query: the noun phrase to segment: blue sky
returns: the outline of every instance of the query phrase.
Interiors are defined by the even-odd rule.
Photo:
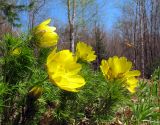
[[[123,4],[124,0],[97,0],[97,4],[99,4],[100,10],[100,12],[99,12],[101,16],[102,20],[102,22],[101,22],[106,28],[107,29],[111,29],[113,25],[117,22],[118,18],[122,15],[121,14],[119,7]],[[66,22],[67,20],[66,12],[65,8],[62,8],[60,2],[55,2],[57,3],[51,3],[52,8],[50,14],[51,16],[56,18],[63,22]]]
[[[106,0],[105,5],[104,4],[103,8],[101,8],[101,11],[103,19],[101,20],[104,22],[102,22],[106,28],[106,29],[110,30],[108,29],[112,29],[113,25],[118,21],[118,19],[121,15],[120,7],[123,3],[124,0]],[[101,6],[103,6],[100,4],[104,2],[100,2],[104,0],[98,0],[100,5]]]
[[[121,12],[119,8],[124,2],[126,0],[97,0],[97,3],[100,8],[99,15],[100,13],[101,19],[101,24],[103,24],[106,30],[108,30],[112,29],[113,25],[117,22],[119,17],[121,16]],[[41,12],[40,18],[38,19],[37,23],[39,23],[45,19],[50,18],[58,20],[59,22],[63,24],[67,23],[67,19],[66,10],[63,5],[63,8],[62,6],[63,2],[62,4],[61,2],[57,0],[56,2],[49,1],[49,3],[48,4],[44,6],[44,8]],[[26,25],[28,20],[26,19],[28,18],[27,13],[23,12],[22,14],[21,12],[21,17],[22,17],[21,21],[22,21],[24,27],[21,28],[24,29],[25,29]],[[104,1],[106,2],[101,2]]]

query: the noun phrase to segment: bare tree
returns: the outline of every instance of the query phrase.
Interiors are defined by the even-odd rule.
[[[72,3],[71,0],[67,0],[67,9],[68,17],[69,29],[70,33],[69,31],[70,41],[70,49],[74,54],[75,49],[74,51],[75,47],[75,25],[76,11],[76,0],[72,0]]]
[[[141,69],[143,78],[145,76],[149,76],[151,73],[151,69],[156,67],[153,67],[154,64],[159,57],[160,59],[160,55],[158,51],[160,48],[160,44],[158,40],[160,37],[160,28],[159,24],[160,18],[160,1],[156,0],[133,0],[126,2],[122,7],[122,15],[123,15],[119,22],[119,26],[117,27],[120,31],[124,42],[127,43],[124,45],[133,45],[132,50],[134,54],[131,54],[134,56],[128,55],[127,54],[128,57],[134,61],[136,68]],[[128,48],[127,53],[129,54],[130,48],[132,47]],[[124,48],[124,49],[126,53],[125,46]]]
[[[36,20],[35,19],[37,15],[38,15],[40,10],[42,9],[46,2],[46,0],[29,0],[30,3],[33,3],[33,5],[32,9],[28,12],[29,14],[29,20],[28,29],[32,29],[35,25]]]

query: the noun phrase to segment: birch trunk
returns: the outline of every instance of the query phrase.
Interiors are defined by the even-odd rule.
[[[76,10],[76,0],[73,0],[73,5],[71,9],[71,1],[69,0],[67,0],[67,6],[68,16],[69,30],[69,35],[70,39],[69,37],[70,41],[70,49],[74,54],[75,50],[75,24]]]
[[[73,9],[72,22],[72,36],[71,34],[72,38],[71,45],[71,49],[72,53],[75,53],[75,24],[76,10],[76,0],[73,0]]]

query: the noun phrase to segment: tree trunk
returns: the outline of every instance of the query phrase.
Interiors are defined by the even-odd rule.
[[[140,1],[140,16],[141,14],[140,19],[140,29],[141,33],[140,31],[140,36],[141,40],[140,38],[141,42],[141,64],[142,72],[142,76],[144,79],[145,66],[144,62],[145,58],[144,51],[144,19],[143,21],[144,17],[143,18],[144,14],[144,1]]]
[[[72,23],[72,35],[71,48],[72,53],[76,52],[75,51],[75,24],[76,10],[76,0],[73,0],[73,10]]]
[[[70,45],[70,49],[74,54],[75,50],[75,24],[76,10],[76,0],[73,0],[73,5],[71,9],[71,1],[69,0],[67,0],[67,5],[68,17],[69,29],[69,33]],[[72,11],[72,15],[71,13]]]

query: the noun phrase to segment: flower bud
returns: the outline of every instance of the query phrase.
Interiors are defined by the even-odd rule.
[[[42,94],[43,88],[38,86],[34,86],[29,92],[29,96],[33,98],[38,99]]]
[[[20,55],[21,51],[21,49],[19,48],[15,48],[15,49],[11,51],[11,55],[15,56],[16,55]]]

